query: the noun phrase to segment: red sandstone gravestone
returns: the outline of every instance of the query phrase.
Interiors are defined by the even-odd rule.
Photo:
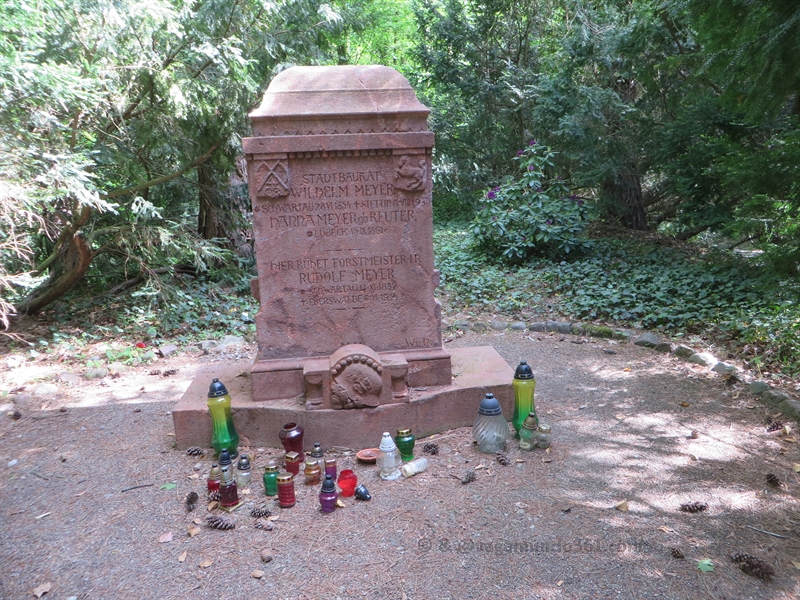
[[[211,377],[220,377],[231,388],[236,428],[253,442],[277,444],[277,433],[285,421],[306,425],[307,439],[331,445],[374,446],[382,431],[411,425],[419,436],[471,423],[484,392],[494,392],[509,412],[512,400],[510,386],[513,371],[491,347],[446,351],[442,345],[439,304],[433,296],[439,277],[433,266],[431,152],[435,136],[427,128],[428,109],[420,104],[408,82],[395,70],[383,66],[292,67],[273,79],[259,108],[251,113],[254,135],[244,140],[253,213],[258,275],[251,286],[261,305],[256,321],[259,350],[246,384],[242,384],[240,363],[200,373],[173,412],[179,445],[208,444],[211,423],[204,411],[204,395]]]
[[[254,400],[294,397],[331,368],[326,358],[344,346],[358,344],[387,355],[382,357],[396,378],[406,375],[409,386],[449,385],[451,376],[450,356],[442,347],[439,304],[433,297],[439,279],[433,265],[430,153],[434,135],[426,129],[429,110],[420,104],[406,79],[393,69],[377,66],[297,67],[283,72],[272,81],[260,107],[250,115],[255,136],[244,140],[253,208],[258,274],[255,286],[262,308],[256,320],[260,354],[252,372]],[[308,401],[308,408],[331,406],[331,387],[348,387],[347,379],[381,380],[391,376],[364,368],[354,375],[349,367]],[[375,404],[376,397],[362,394],[361,398]],[[317,364],[306,360],[313,357],[324,359]]]

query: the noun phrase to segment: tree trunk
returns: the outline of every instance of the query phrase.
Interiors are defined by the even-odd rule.
[[[636,172],[629,168],[620,173],[612,180],[608,180],[602,184],[602,190],[614,203],[618,210],[621,223],[629,229],[642,230],[648,230],[648,225],[642,197],[640,177]]]
[[[215,191],[215,187],[213,175],[211,171],[211,167],[205,164],[201,164],[197,168],[199,195],[198,232],[204,239],[210,239],[224,237],[224,235],[213,199]]]
[[[30,314],[35,313],[62,296],[81,280],[90,265],[93,255],[82,232],[78,231],[71,236],[71,240],[64,244],[50,267],[51,274],[47,281],[38,287],[15,308],[19,314]]]

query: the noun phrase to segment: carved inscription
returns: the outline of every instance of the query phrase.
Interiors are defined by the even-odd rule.
[[[413,267],[421,264],[421,256],[417,254],[380,254],[367,256],[302,259],[270,262],[270,271],[291,271],[294,275],[288,279],[294,282],[302,295],[300,301],[302,306],[361,306],[371,303],[395,302],[398,298],[397,294],[396,269],[403,267]]]
[[[344,171],[340,172],[306,173],[298,177],[298,183],[287,190],[287,201],[254,206],[254,213],[268,213],[267,227],[274,230],[306,228],[305,235],[310,238],[349,238],[379,235],[387,232],[390,225],[396,223],[409,223],[415,220],[415,209],[430,204],[430,198],[406,197],[402,188],[408,183],[401,178],[401,187],[385,181],[382,171]]]
[[[278,202],[260,203],[253,208],[261,224],[279,241],[283,235],[315,242],[333,238],[346,242],[343,250],[322,250],[319,245],[309,246],[316,255],[312,258],[297,257],[270,261],[268,269],[281,284],[294,290],[296,301],[303,308],[324,308],[330,310],[359,310],[371,307],[398,305],[407,294],[417,291],[408,289],[410,273],[419,272],[424,259],[420,254],[392,252],[391,248],[408,226],[416,222],[420,210],[429,211],[431,197],[416,193],[409,193],[406,187],[416,187],[412,181],[419,173],[410,172],[411,165],[398,175],[397,164],[388,163],[383,170],[342,170],[331,172],[295,172],[287,197]],[[421,338],[404,340],[405,347],[429,347],[430,340]],[[416,182],[422,184],[428,175],[424,174]]]

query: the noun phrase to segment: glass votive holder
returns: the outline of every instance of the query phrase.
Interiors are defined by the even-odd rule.
[[[290,473],[295,476],[298,476],[301,466],[301,458],[298,452],[290,451],[292,452],[287,452],[284,458],[286,471]]]
[[[338,477],[338,484],[341,490],[341,495],[344,497],[353,497],[355,489],[357,485],[357,476],[352,470],[346,469],[341,472]]]

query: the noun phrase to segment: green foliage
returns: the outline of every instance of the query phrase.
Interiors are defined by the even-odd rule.
[[[221,239],[211,242],[197,237],[198,167],[202,165],[217,175],[216,181],[226,181],[247,128],[246,116],[271,76],[290,64],[326,62],[341,17],[318,0],[290,0],[274,3],[257,0],[212,0],[195,4],[177,0],[153,0],[144,10],[142,3],[109,1],[13,0],[0,5],[0,191],[1,215],[18,215],[15,226],[0,233],[0,293],[5,294],[0,317],[8,316],[8,302],[38,283],[33,295],[42,294],[60,273],[70,271],[64,256],[80,231],[92,264],[88,275],[109,286],[135,274],[151,280],[163,267],[187,262],[201,269],[221,258]],[[16,284],[27,284],[14,295],[10,290]]]
[[[796,114],[800,113],[800,73],[796,59],[800,44],[800,5],[792,0],[690,0],[686,3],[690,9],[699,42],[704,46],[708,67],[723,83],[723,98],[732,106],[745,111],[753,121],[760,122],[768,115],[776,116],[793,98]]]
[[[413,5],[418,25],[416,56],[421,66],[417,90],[422,100],[432,108],[431,125],[437,136],[434,172],[434,198],[444,195],[462,200],[457,206],[469,206],[465,199],[510,172],[507,157],[530,138],[531,106],[522,90],[533,83],[539,54],[537,47],[548,22],[539,15],[547,13],[551,5],[548,0],[523,2],[508,0],[446,0],[426,1],[416,0]]]
[[[533,270],[522,268],[512,271],[505,270],[489,262],[484,255],[476,253],[472,236],[465,230],[452,227],[437,227],[434,232],[436,267],[440,272],[441,282],[451,305],[460,309],[515,311],[542,300],[530,286],[536,274]]]
[[[757,269],[729,258],[684,253],[671,249],[604,240],[598,242],[591,255],[579,260],[554,266],[551,272],[554,292],[560,295],[563,310],[579,318],[602,319],[625,323],[637,323],[646,328],[689,329],[722,322],[732,318],[740,309],[754,307],[762,298],[762,280]]]
[[[721,252],[701,252],[687,248],[679,249],[626,240],[598,239],[581,258],[570,263],[542,259],[528,265],[503,268],[487,260],[486,255],[477,251],[469,230],[450,227],[435,230],[436,264],[442,275],[442,287],[451,311],[524,313],[531,315],[565,314],[587,322],[583,330],[589,335],[613,337],[613,329],[591,322],[596,321],[668,331],[673,335],[700,334],[721,340],[757,367],[794,375],[800,373],[800,285],[792,280],[783,280],[751,261]]]
[[[590,245],[584,234],[589,215],[588,208],[584,200],[572,194],[561,177],[548,177],[545,171],[553,165],[554,154],[549,149],[532,140],[525,149],[518,151],[515,160],[519,162],[520,175],[488,191],[472,222],[472,227],[478,246],[491,257],[504,259],[510,262],[519,262],[535,255],[543,255],[558,259],[587,249]]]

